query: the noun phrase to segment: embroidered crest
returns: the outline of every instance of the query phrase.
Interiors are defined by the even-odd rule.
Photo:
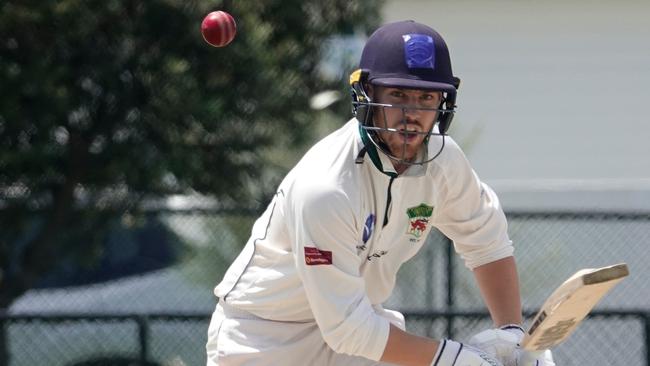
[[[423,203],[418,206],[408,208],[406,212],[409,218],[409,225],[406,232],[416,238],[420,238],[426,229],[433,211],[433,207]]]

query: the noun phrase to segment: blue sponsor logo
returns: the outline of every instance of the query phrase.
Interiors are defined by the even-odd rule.
[[[362,240],[364,244],[368,241],[371,236],[374,229],[375,223],[375,216],[374,214],[370,214],[367,218],[365,222]]]

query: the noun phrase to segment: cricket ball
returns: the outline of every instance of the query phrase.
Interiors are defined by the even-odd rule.
[[[223,47],[229,44],[234,38],[236,34],[236,24],[234,18],[229,13],[222,11],[215,11],[208,14],[202,21],[201,28],[202,35],[206,42],[215,47]]]

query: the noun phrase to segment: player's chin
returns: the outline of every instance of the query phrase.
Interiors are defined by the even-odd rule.
[[[391,152],[393,156],[400,159],[400,160],[409,161],[413,160],[416,157],[417,153],[417,148],[414,146],[409,145],[403,146],[405,145],[400,145],[397,147],[391,148]]]

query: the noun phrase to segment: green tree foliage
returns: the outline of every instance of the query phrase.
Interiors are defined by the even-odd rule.
[[[308,98],[317,91],[332,87],[319,77],[317,66],[324,41],[335,34],[365,31],[378,22],[379,5],[376,1],[314,0],[279,0],[218,2],[182,0],[108,0],[12,1],[0,2],[0,222],[0,309],[31,287],[62,258],[92,261],[101,255],[101,244],[111,210],[120,212],[138,204],[142,199],[195,191],[214,196],[221,202],[255,203],[276,186],[266,178],[279,176],[262,152],[272,146],[295,146],[310,141],[314,112],[309,109]],[[235,41],[225,48],[213,48],[204,42],[200,33],[200,21],[210,10],[228,10],[237,20],[238,32]]]

